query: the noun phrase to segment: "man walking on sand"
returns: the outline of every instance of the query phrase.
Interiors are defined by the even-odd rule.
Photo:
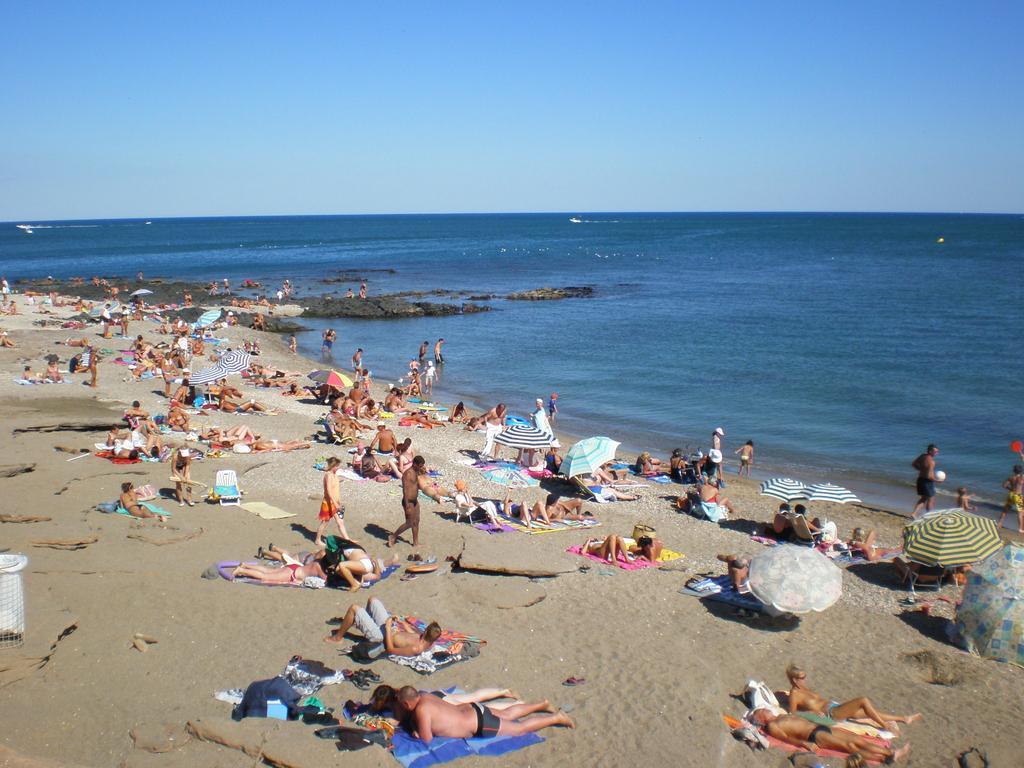
[[[412,529],[414,549],[419,547],[419,533],[420,511],[418,497],[420,486],[420,477],[426,474],[425,461],[423,457],[416,455],[413,460],[412,464],[402,475],[402,507],[405,518],[405,522],[388,537],[387,545],[389,548],[395,545],[400,534],[407,530]]]
[[[933,510],[935,491],[935,458],[939,452],[938,446],[929,443],[925,452],[920,455],[912,462],[912,466],[918,473],[916,481],[916,491],[919,497],[912,511],[912,517],[916,518],[920,509],[926,512]]]
[[[344,509],[341,503],[339,481],[336,471],[342,462],[338,457],[330,457],[327,461],[323,484],[323,497],[319,514],[319,525],[316,532],[315,544],[318,548],[324,546],[323,537],[329,522],[333,518],[338,526],[340,534],[345,539],[349,538],[344,521]]]

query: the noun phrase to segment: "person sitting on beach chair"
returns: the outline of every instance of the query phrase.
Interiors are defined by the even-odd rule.
[[[414,657],[431,649],[442,631],[437,622],[430,622],[421,634],[399,630],[394,627],[395,619],[378,598],[371,597],[364,608],[355,604],[350,605],[338,628],[333,631],[325,638],[325,642],[340,643],[354,625],[366,640],[379,646],[378,655],[382,652],[392,655]]]
[[[808,688],[806,682],[806,673],[798,667],[791,664],[785,671],[790,684],[788,696],[788,712],[794,714],[804,711],[820,715],[838,721],[849,719],[861,719],[868,720],[880,729],[899,733],[898,723],[909,724],[921,719],[921,713],[905,716],[880,713],[867,697],[859,697],[843,703],[828,700]]]
[[[896,751],[841,728],[819,725],[803,717],[796,715],[776,715],[768,709],[758,709],[753,712],[750,718],[755,724],[763,727],[770,736],[815,753],[817,747],[834,750],[849,754],[860,754],[870,761],[891,763],[903,760],[911,749],[909,744]]]

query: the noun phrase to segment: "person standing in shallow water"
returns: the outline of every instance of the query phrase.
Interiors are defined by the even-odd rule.
[[[746,443],[734,452],[740,457],[740,465],[737,472],[738,476],[742,476],[746,473],[746,477],[750,478],[750,468],[754,460],[754,445],[752,440],[748,440]]]
[[[912,462],[912,466],[918,473],[916,480],[916,491],[919,498],[912,511],[912,517],[917,518],[919,511],[931,511],[934,505],[935,487],[935,470],[936,466],[935,459],[939,452],[938,446],[929,443],[925,452],[920,455]]]
[[[445,338],[439,338],[435,343],[433,350],[435,366],[440,366],[444,364],[444,360],[442,348],[445,342]]]

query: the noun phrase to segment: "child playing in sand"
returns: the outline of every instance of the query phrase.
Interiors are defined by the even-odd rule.
[[[972,501],[974,494],[968,492],[968,490],[965,486],[957,487],[957,506],[964,511],[973,511],[977,508],[972,503]]]

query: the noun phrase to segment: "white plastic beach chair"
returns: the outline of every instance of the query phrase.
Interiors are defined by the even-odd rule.
[[[212,494],[219,502],[221,506],[231,505],[240,506],[241,492],[238,486],[238,480],[235,470],[226,469],[217,471]]]

